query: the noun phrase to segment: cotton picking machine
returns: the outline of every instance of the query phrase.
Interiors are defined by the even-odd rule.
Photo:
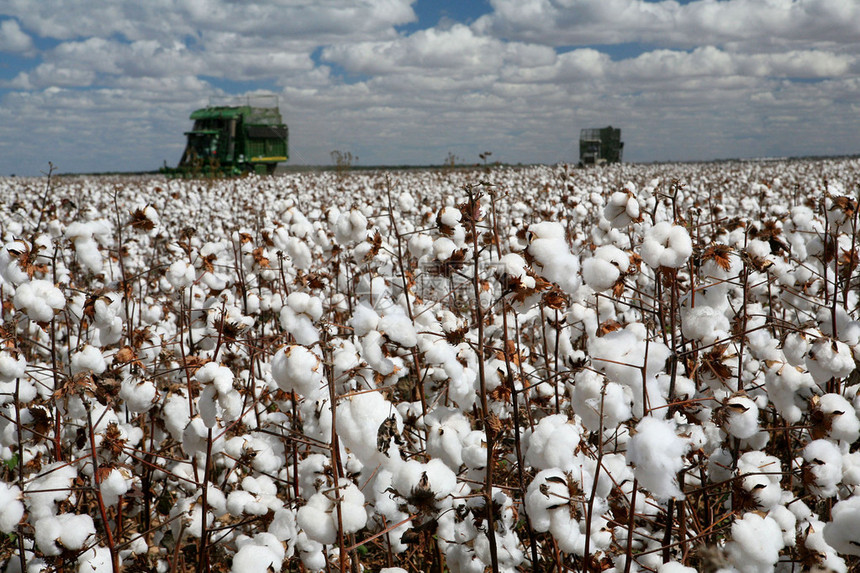
[[[621,140],[621,129],[609,126],[604,128],[596,128],[582,129],[580,137],[580,164],[584,166],[591,165],[600,165],[608,163],[621,163],[624,144]]]
[[[248,173],[273,174],[278,164],[288,160],[288,128],[283,122],[276,95],[255,95],[229,100],[230,105],[215,105],[212,100],[207,107],[194,111],[189,118],[194,121],[191,131],[186,132],[187,144],[177,168],[165,168],[161,170],[171,176],[228,176]]]

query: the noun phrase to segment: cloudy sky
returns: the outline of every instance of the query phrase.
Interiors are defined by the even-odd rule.
[[[579,129],[611,124],[622,128],[626,161],[651,161],[860,153],[860,0],[0,0],[0,174],[37,175],[52,161],[61,172],[149,170],[179,161],[191,112],[214,98],[260,92],[276,93],[290,130],[292,164],[329,164],[331,150],[351,151],[363,165],[440,164],[451,152],[467,163],[479,162],[478,153],[492,151],[492,160],[514,163],[576,162]]]

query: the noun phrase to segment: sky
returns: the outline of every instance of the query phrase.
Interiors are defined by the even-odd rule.
[[[360,165],[440,165],[452,153],[463,163],[479,163],[479,153],[490,152],[492,162],[553,164],[577,162],[579,130],[610,125],[621,128],[627,162],[860,154],[860,0],[145,0],[0,0],[0,175],[40,175],[52,163],[59,172],[141,171],[179,162],[191,111],[230,96],[276,94],[290,133],[291,164],[329,164],[332,151],[350,152]]]

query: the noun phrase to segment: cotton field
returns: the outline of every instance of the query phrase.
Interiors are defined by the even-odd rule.
[[[854,571],[860,564],[860,375],[860,284],[857,241],[860,159],[605,167],[582,171],[565,166],[436,171],[326,172],[225,180],[169,180],[159,177],[56,177],[0,179],[0,298],[2,305],[0,364],[0,554],[5,572],[410,571],[467,573],[527,571],[680,572]]]

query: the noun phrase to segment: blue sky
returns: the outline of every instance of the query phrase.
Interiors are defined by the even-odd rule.
[[[332,150],[350,151],[364,164],[439,164],[452,152],[465,162],[477,162],[482,151],[492,151],[494,159],[512,163],[576,162],[578,130],[610,124],[622,127],[627,161],[654,161],[860,153],[857,133],[860,102],[860,6],[855,0],[322,0],[159,0],[94,3],[90,0],[0,0],[0,174],[38,175],[51,160],[62,172],[148,170],[179,161],[191,111],[217,97],[263,92],[277,94],[291,134],[291,162],[299,164],[328,164]]]

